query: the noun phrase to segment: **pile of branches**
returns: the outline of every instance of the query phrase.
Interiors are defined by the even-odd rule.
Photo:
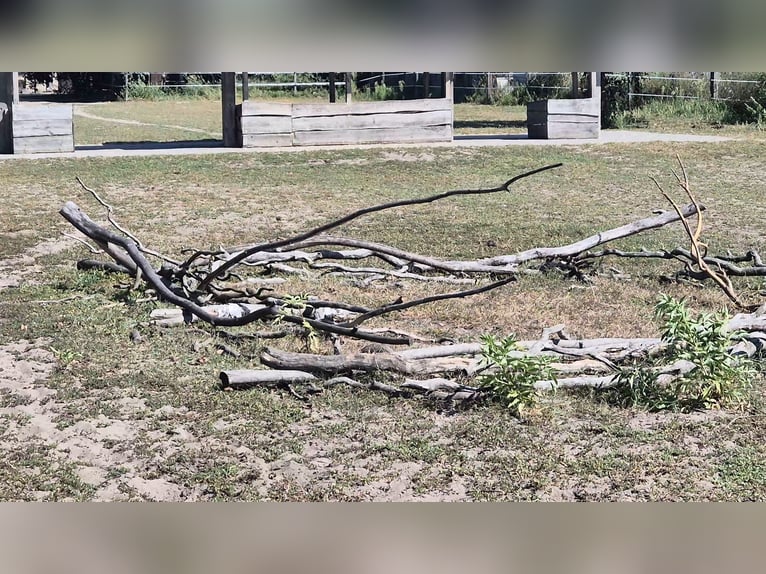
[[[595,259],[610,257],[676,259],[684,265],[678,276],[715,282],[741,311],[732,327],[750,332],[746,354],[759,353],[766,338],[765,308],[743,302],[731,283],[731,277],[766,275],[766,267],[755,250],[741,256],[710,256],[701,240],[703,207],[694,198],[683,163],[676,179],[690,201],[680,206],[660,187],[672,208],[563,246],[537,248],[475,260],[441,259],[385,245],[329,233],[345,224],[369,214],[461,196],[512,192],[512,186],[521,180],[562,166],[556,163],[523,173],[494,188],[456,190],[364,208],[286,239],[214,250],[186,250],[184,260],[176,260],[149,248],[114,219],[112,207],[78,179],[83,188],[106,208],[110,229],[95,222],[74,202],[67,202],[59,213],[96,245],[91,251],[108,254],[110,261],[88,259],[77,262],[80,269],[98,268],[127,274],[173,308],[156,310],[152,315],[157,325],[169,325],[202,321],[217,327],[236,327],[258,322],[272,326],[262,337],[278,337],[294,330],[335,339],[346,337],[370,342],[375,352],[327,355],[287,352],[268,347],[259,358],[267,369],[223,372],[219,375],[224,388],[245,388],[260,385],[285,386],[295,393],[293,385],[300,384],[313,393],[328,385],[341,384],[370,388],[396,395],[419,393],[456,398],[476,398],[481,389],[467,384],[480,368],[480,343],[440,345],[396,351],[393,346],[409,346],[429,339],[391,329],[368,329],[368,320],[441,300],[466,297],[506,287],[524,274],[557,267],[580,279]],[[552,355],[559,388],[583,386],[606,387],[614,383],[614,366],[662,351],[660,339],[571,339],[561,327],[546,330],[540,340],[521,342],[519,353]],[[389,278],[466,286],[450,292],[407,301],[398,300],[373,308],[347,302],[277,294],[286,274],[309,279],[317,273],[343,276],[362,288]],[[652,230],[677,222],[683,224],[691,247],[660,251],[627,252],[603,246],[613,241]],[[400,384],[384,384],[373,376],[383,370],[405,378]],[[553,381],[542,380],[535,387],[542,390],[554,387]],[[664,373],[673,376],[675,366],[669,365]]]

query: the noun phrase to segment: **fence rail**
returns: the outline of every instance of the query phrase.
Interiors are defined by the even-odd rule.
[[[762,96],[766,89],[766,73],[708,72],[688,72],[684,73],[674,72],[664,74],[652,73],[605,73],[606,78],[628,80],[628,98],[631,105],[639,105],[644,99],[689,100],[700,100],[705,99],[724,102],[748,102],[754,97]]]

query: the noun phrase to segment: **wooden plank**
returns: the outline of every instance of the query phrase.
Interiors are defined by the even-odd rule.
[[[547,129],[547,135],[548,139],[596,139],[599,137],[600,127],[598,123],[559,123],[557,124],[548,124]]]
[[[251,116],[262,116],[266,115],[273,116],[292,116],[292,104],[286,103],[268,103],[252,101],[246,101],[241,104],[241,110],[242,117]]]
[[[527,123],[535,123],[539,124],[546,123],[560,123],[564,122],[571,123],[598,123],[600,119],[596,116],[580,114],[548,114],[541,112],[528,112],[527,117]]]
[[[242,134],[242,147],[248,148],[255,147],[289,147],[293,145],[293,135],[289,133],[287,134]]]
[[[48,136],[71,135],[73,132],[73,126],[71,118],[69,119],[47,119],[20,121],[16,119],[13,123],[13,134],[15,138],[38,136]]]
[[[447,110],[438,110],[425,112],[409,113],[384,113],[360,115],[332,116],[311,116],[294,118],[292,128],[295,132],[317,130],[361,129],[372,128],[389,128],[446,125],[452,125],[452,112]]]
[[[239,140],[236,99],[236,76],[235,72],[222,72],[221,77],[222,112],[223,145],[226,147],[239,147]]]
[[[561,99],[543,100],[531,102],[527,105],[527,110],[552,113],[562,113],[569,114],[574,113],[600,116],[599,102],[590,98],[582,98],[580,99]]]
[[[288,116],[267,116],[254,115],[250,116],[244,116],[241,118],[242,134],[266,134],[285,133],[289,134],[292,130],[292,118]]]
[[[73,104],[32,103],[23,103],[14,106],[13,111],[13,116],[14,126],[18,121],[37,120],[53,120],[57,119],[72,120],[73,114]]]
[[[313,145],[358,144],[387,143],[398,143],[452,141],[452,126],[447,124],[442,126],[387,128],[348,130],[318,131],[302,131],[294,133],[293,144],[298,146]]]
[[[14,154],[37,153],[60,152],[74,152],[74,140],[72,135],[64,136],[49,136],[33,137],[13,138]]]
[[[444,83],[444,99],[445,99],[451,102],[454,101],[454,72],[445,72],[444,74],[445,78]]]
[[[598,139],[600,130],[598,123],[560,123],[558,124],[532,124],[528,125],[528,137],[531,139]]]
[[[352,115],[383,113],[416,112],[443,110],[452,110],[452,102],[445,98],[436,98],[432,99],[402,100],[375,102],[356,102],[352,104],[293,104],[292,114],[294,118],[313,116]]]

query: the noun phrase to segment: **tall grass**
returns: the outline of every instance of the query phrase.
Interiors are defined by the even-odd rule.
[[[675,119],[682,119],[702,124],[715,125],[738,123],[732,115],[731,107],[724,102],[708,100],[674,99],[650,101],[642,106],[627,110],[618,111],[613,118],[613,124],[615,128],[646,127],[654,122]]]

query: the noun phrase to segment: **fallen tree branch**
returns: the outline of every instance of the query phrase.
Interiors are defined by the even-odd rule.
[[[422,198],[403,200],[367,207],[302,233],[286,239],[253,246],[240,252],[209,273],[200,285],[200,289],[204,289],[210,282],[233,267],[238,263],[259,252],[273,251],[279,248],[306,240],[321,234],[365,215],[390,209],[400,207],[430,203],[453,196],[464,195],[475,195],[496,193],[502,191],[510,191],[509,187],[521,179],[562,166],[561,162],[539,168],[517,175],[496,188],[468,190],[456,190],[445,192]]]
[[[616,228],[601,232],[571,244],[563,246],[550,248],[535,248],[515,254],[492,257],[478,260],[477,263],[482,265],[502,267],[515,266],[535,260],[574,257],[603,244],[654,229],[662,227],[680,220],[684,222],[686,218],[690,217],[704,210],[705,206],[697,205],[692,203],[679,207],[678,211],[665,211],[657,215],[645,218]]]

